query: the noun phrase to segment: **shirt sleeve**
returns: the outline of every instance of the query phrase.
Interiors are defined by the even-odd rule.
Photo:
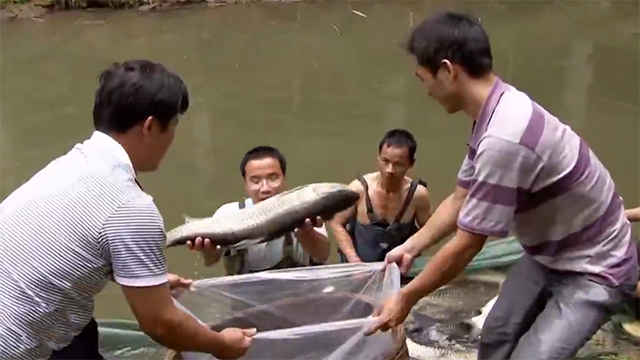
[[[460,168],[457,177],[457,185],[468,190],[473,183],[474,167],[473,162],[470,160],[469,155],[466,155]]]
[[[164,223],[162,218],[151,198],[145,195],[136,198],[121,206],[104,224],[101,236],[103,244],[103,248],[111,262],[114,280],[121,285],[138,287],[159,285],[167,281],[167,268],[164,250],[165,239]]]
[[[519,192],[527,192],[531,187],[536,176],[539,172],[542,165],[540,158],[531,150],[517,143],[494,137],[487,137],[479,144],[477,153],[473,161],[473,174],[472,179],[466,178],[469,191],[467,198],[459,214],[457,225],[462,229],[469,232],[490,236],[503,237],[508,235],[516,210]]]

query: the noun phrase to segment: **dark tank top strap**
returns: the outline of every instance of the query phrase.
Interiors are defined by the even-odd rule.
[[[367,215],[369,219],[370,222],[375,222],[378,220],[373,209],[372,203],[369,195],[368,188],[368,184],[366,180],[365,180],[363,176],[359,176],[358,179],[362,185],[364,189],[365,196],[365,200],[367,211]]]
[[[405,199],[403,204],[401,208],[393,222],[394,223],[400,223],[400,222],[412,200],[416,190],[419,183],[419,180],[414,179],[411,183]]]

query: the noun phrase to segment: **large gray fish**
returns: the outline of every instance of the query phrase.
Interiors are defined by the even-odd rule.
[[[226,246],[233,245],[247,239],[259,239],[254,242],[265,241],[276,238],[289,231],[293,230],[304,222],[308,218],[319,216],[326,220],[330,219],[334,214],[351,206],[359,199],[359,193],[352,191],[347,185],[336,183],[316,183],[297,187],[274,196],[255,205],[232,214],[217,217],[194,220],[173,229],[167,233],[166,245],[169,247],[183,244],[196,237],[204,237],[212,239],[216,245]]]

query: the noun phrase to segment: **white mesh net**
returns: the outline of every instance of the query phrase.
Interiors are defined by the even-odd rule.
[[[217,331],[228,327],[257,328],[258,332],[248,352],[242,359],[252,360],[263,359],[297,360],[308,359],[388,359],[393,357],[403,345],[403,339],[394,332],[380,333],[370,336],[364,336],[364,332],[371,324],[371,314],[384,298],[400,288],[400,275],[396,265],[388,266],[385,271],[382,263],[345,264],[267,271],[259,273],[202,280],[194,282],[193,290],[179,297],[178,302],[193,315]],[[197,353],[181,353],[183,359],[196,360],[214,359],[212,355]]]

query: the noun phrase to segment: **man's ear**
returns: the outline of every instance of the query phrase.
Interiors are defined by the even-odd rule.
[[[441,68],[443,68],[447,77],[451,80],[455,79],[458,76],[456,68],[452,62],[444,58],[441,62]]]
[[[147,135],[150,134],[154,126],[156,126],[158,125],[154,123],[155,118],[152,116],[148,116],[144,121],[142,124],[142,131],[143,135]]]

